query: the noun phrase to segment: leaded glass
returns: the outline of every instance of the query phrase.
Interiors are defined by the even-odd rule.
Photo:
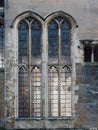
[[[54,19],[59,23],[60,23],[64,20],[63,17],[59,16]]]
[[[26,22],[22,21],[19,25],[18,30],[18,34],[19,42],[18,47],[19,55],[18,53],[19,58],[17,59],[19,59],[19,63],[22,64],[23,63],[28,64],[28,32],[29,34],[28,26]]]
[[[29,82],[28,71],[27,70],[24,66],[20,68],[19,71],[19,117],[29,117],[29,109],[30,111],[29,104]]]
[[[4,67],[4,25],[2,24],[0,24],[0,68],[3,67]]]
[[[40,117],[41,115],[41,75],[40,68],[38,66],[34,66],[32,69],[31,74],[31,83],[32,93],[31,91],[32,95],[32,116],[35,117]]]
[[[24,19],[30,23],[31,21],[32,23],[33,18],[30,16]]]
[[[32,50],[31,52],[32,54],[32,63],[38,62],[36,63],[41,63],[41,35],[42,31],[41,33],[41,27],[40,23],[36,20],[34,20],[33,24],[32,22],[31,34],[32,44],[32,48],[31,46]]]
[[[53,116],[57,117],[58,115],[58,73],[56,67],[52,66],[49,70],[49,85],[48,89],[49,93],[48,91],[49,103],[48,101],[49,107],[49,116]]]
[[[49,24],[48,29],[48,51],[49,61],[53,63],[54,62],[57,62],[58,48],[58,27],[56,22],[54,21],[53,21]],[[56,60],[57,61],[55,61],[55,60]]]
[[[61,99],[61,101],[60,99],[61,103],[61,116],[71,116],[71,66],[66,66],[66,65],[62,68],[61,75],[61,94],[60,92],[61,96],[60,95]]]
[[[18,46],[19,54],[18,52],[19,58],[19,67],[22,66],[26,66],[26,69],[22,69],[24,68],[22,67],[21,71],[19,68],[19,117],[40,117],[41,115],[41,73],[39,67],[35,65],[39,63],[40,67],[41,61],[41,26],[39,22],[35,19],[31,17],[27,17],[19,23],[18,30],[19,43]]]
[[[71,39],[71,31],[70,26],[65,20],[61,25],[61,57],[62,61],[61,62],[63,63],[70,64],[71,60],[71,56],[70,58],[71,52],[71,43],[70,45]]]
[[[71,64],[71,27],[67,20],[65,18],[61,17],[56,17],[49,23],[48,32],[48,65],[53,67],[49,67],[48,82],[48,96],[49,112],[49,116],[56,116],[54,117],[63,116],[71,116],[71,73],[70,66],[69,68],[66,64]],[[64,65],[65,63],[65,66],[62,65]]]

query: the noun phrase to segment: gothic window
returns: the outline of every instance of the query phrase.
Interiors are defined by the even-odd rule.
[[[4,66],[4,24],[0,23],[0,68],[3,68]]]
[[[41,26],[39,22],[39,21],[32,17],[27,17],[19,23],[18,28],[18,54],[19,74],[18,72],[19,82],[19,117],[40,117],[41,115],[41,59]]]
[[[18,113],[20,118],[28,117],[27,118],[41,117],[43,116],[43,108],[47,108],[43,102],[48,101],[48,103],[47,110],[44,109],[46,111],[47,111],[49,117],[60,117],[71,116],[71,84],[72,83],[71,78],[72,73],[71,56],[71,26],[69,22],[66,18],[60,16],[53,19],[47,25],[47,30],[46,34],[48,33],[47,37],[48,41],[48,52],[43,50],[47,50],[47,45],[45,46],[43,45],[47,43],[40,43],[46,40],[42,40],[42,32],[45,31],[42,27],[39,21],[35,18],[30,16],[25,18],[19,22],[18,27],[18,63],[19,67],[18,78],[18,84],[19,88],[18,91],[19,97],[18,106]],[[41,56],[44,51],[44,56],[48,56],[48,60]],[[45,96],[47,95],[47,97],[43,97],[46,99],[43,99],[42,91],[44,90]],[[45,73],[43,72],[46,72],[46,76],[45,78]],[[43,84],[47,82],[47,85]],[[45,87],[48,91],[45,91]],[[42,66],[46,65],[45,68]]]
[[[48,92],[49,116],[57,117],[62,116],[71,116],[71,27],[69,23],[65,18],[61,17],[57,17],[52,20],[51,21],[48,26],[48,63],[49,67],[48,80]]]

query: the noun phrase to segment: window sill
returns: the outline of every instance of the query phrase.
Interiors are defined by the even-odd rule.
[[[25,120],[23,121],[28,120],[33,120],[38,121],[43,119],[39,117],[37,118],[38,117],[32,118],[27,118],[23,117],[25,118],[17,118],[16,121],[18,121]]]
[[[71,116],[67,116],[65,117],[48,117],[44,119],[39,117],[37,118],[38,117],[34,118],[17,118],[16,121],[22,121],[25,120],[23,121],[28,120],[33,120],[31,121],[35,120],[34,121],[47,120],[51,121],[60,120],[73,120],[73,117]]]
[[[71,116],[68,116],[64,117],[48,117],[47,120],[73,120],[73,117]]]
[[[98,65],[98,62],[84,62],[84,65]]]

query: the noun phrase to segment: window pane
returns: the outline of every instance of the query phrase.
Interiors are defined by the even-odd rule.
[[[56,22],[54,21],[53,21],[49,24],[48,29],[48,50],[49,62],[53,63],[57,63],[58,61],[57,57],[58,53],[58,27]]]
[[[56,116],[57,118],[58,114],[58,75],[57,70],[53,65],[49,70],[49,73],[48,82],[49,80],[48,84],[49,82],[48,89],[49,92],[48,93],[48,98],[49,98],[48,102],[49,106],[49,116]]]
[[[28,26],[26,22],[23,21],[19,24],[18,33],[19,42],[18,47],[18,52],[19,54],[18,53],[19,57],[19,63],[23,63],[27,64],[28,62]]]
[[[94,48],[94,61],[97,62],[98,62],[98,46],[97,44]]]
[[[4,25],[2,24],[0,24],[0,68],[3,67],[4,67]]]
[[[71,60],[70,62],[71,58],[70,60],[71,56],[70,58],[71,52],[71,47],[70,49],[71,46],[70,41],[71,43],[70,39],[71,41],[71,32],[69,24],[65,21],[64,21],[61,26],[61,53],[62,59],[61,59],[64,64],[66,61],[66,64],[70,64]]]
[[[31,75],[31,81],[32,93],[31,91],[32,95],[32,116],[35,117],[40,117],[41,115],[41,73],[39,67],[36,66],[32,68]]]
[[[30,100],[29,99],[29,83],[28,74],[27,70],[23,67],[19,70],[19,117],[29,117],[29,109],[30,111],[29,104]]]
[[[90,46],[86,46],[84,49],[84,61],[87,62],[91,62],[91,54],[92,48]]]
[[[61,98],[61,116],[71,116],[71,71],[70,67],[66,66],[65,65],[62,69],[61,76],[61,94],[60,92],[61,96],[60,95]]]
[[[33,23],[32,24],[31,33],[32,37],[31,35],[32,39],[32,53],[31,51],[32,55],[32,60],[31,58],[32,62],[32,63],[36,63],[34,62],[39,63],[41,62],[41,35],[42,31],[41,33],[41,27],[40,23],[36,20],[35,19]]]

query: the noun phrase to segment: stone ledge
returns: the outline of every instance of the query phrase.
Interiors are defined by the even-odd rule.
[[[36,128],[24,129],[21,128],[17,129],[2,129],[3,130],[89,130],[89,128],[55,128],[51,129],[50,127],[50,129],[42,128]],[[1,129],[0,129],[0,130],[1,130]]]

